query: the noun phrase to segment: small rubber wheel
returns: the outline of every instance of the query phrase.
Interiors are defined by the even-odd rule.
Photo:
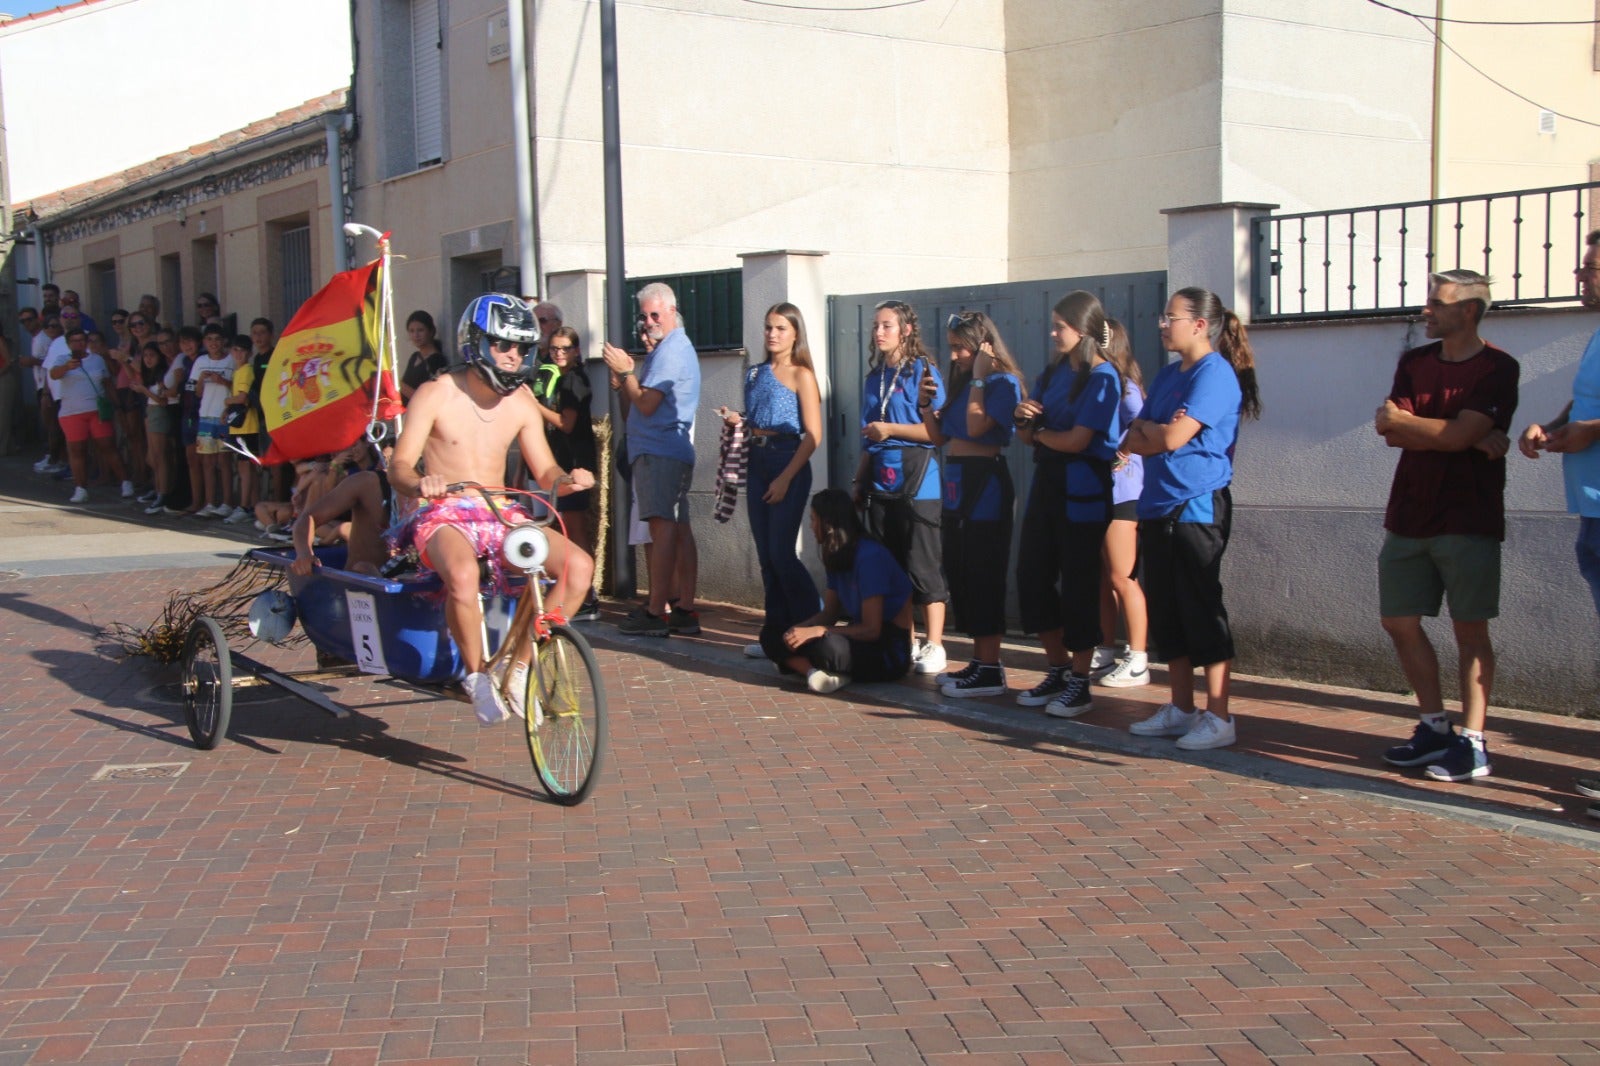
[[[538,644],[533,668],[528,671],[525,726],[528,745],[536,774],[550,797],[564,805],[576,805],[586,799],[601,771],[607,729],[605,693],[593,653],[584,636],[566,625],[556,625],[547,639]]]
[[[202,750],[213,750],[226,734],[231,718],[233,693],[231,671],[231,658],[226,639],[219,624],[211,618],[202,616],[193,622],[186,638],[182,663],[183,704],[186,722],[195,745]]]

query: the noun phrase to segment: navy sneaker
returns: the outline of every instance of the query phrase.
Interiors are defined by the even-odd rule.
[[[1404,744],[1389,748],[1384,754],[1384,761],[1395,766],[1412,767],[1436,762],[1444,758],[1456,736],[1453,730],[1441,733],[1425,722],[1418,722],[1411,739]]]
[[[683,608],[673,605],[670,609],[667,621],[671,634],[676,635],[699,635],[702,631],[697,610]]]
[[[635,608],[623,619],[618,624],[619,631],[625,634],[661,637],[669,637],[671,630],[667,620],[650,612],[647,607],[640,606]]]
[[[1023,706],[1043,706],[1048,704],[1058,695],[1065,691],[1071,674],[1070,663],[1059,666],[1049,667],[1044,677],[1039,684],[1018,694],[1016,704]]]
[[[1425,773],[1428,778],[1435,780],[1457,782],[1490,775],[1491,769],[1485,745],[1476,744],[1464,736],[1457,734],[1450,739],[1443,757],[1427,767]]]

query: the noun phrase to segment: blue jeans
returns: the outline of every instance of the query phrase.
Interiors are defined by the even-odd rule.
[[[1579,570],[1588,583],[1596,606],[1597,613],[1600,613],[1600,518],[1580,517],[1580,528],[1576,548]]]
[[[822,607],[817,587],[796,553],[797,537],[808,506],[812,477],[809,464],[802,466],[791,481],[786,496],[776,504],[764,503],[762,497],[793,459],[797,445],[790,444],[750,448],[747,463],[747,508],[763,582],[766,625],[779,625],[781,630],[815,615]]]

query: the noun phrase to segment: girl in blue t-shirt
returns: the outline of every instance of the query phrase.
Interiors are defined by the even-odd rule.
[[[943,382],[921,338],[916,312],[903,301],[889,300],[877,306],[872,326],[873,362],[865,383],[861,422],[864,445],[853,485],[856,502],[865,507],[865,532],[886,547],[912,579],[914,602],[925,609],[926,640],[915,645],[913,670],[934,675],[945,670],[946,658],[942,642],[948,593],[943,573],[940,535],[941,483],[937,454],[922,417],[922,410],[945,406]],[[935,382],[930,394],[924,391],[923,381]]]
[[[1151,383],[1144,409],[1130,427],[1122,448],[1145,457],[1143,490],[1139,499],[1140,543],[1152,633],[1168,665],[1171,698],[1154,715],[1129,727],[1137,735],[1178,737],[1178,746],[1194,751],[1234,744],[1237,730],[1228,708],[1229,678],[1234,647],[1220,582],[1221,561],[1231,532],[1231,485],[1234,449],[1241,416],[1256,417],[1260,409],[1253,358],[1244,326],[1209,290],[1188,287],[1174,294],[1159,321],[1164,348],[1180,358],[1162,369]],[[1199,665],[1205,672],[1208,708],[1196,712],[1193,669]]]
[[[980,310],[951,315],[947,323],[951,360],[948,401],[942,408],[926,404],[921,413],[932,442],[945,447],[941,523],[942,552],[952,607],[959,624],[973,637],[974,657],[963,670],[938,675],[944,695],[960,698],[1004,694],[1007,689],[1000,651],[1006,623],[1005,607],[1015,493],[1004,451],[1015,433],[1011,415],[1025,395],[1018,368],[992,320]],[[930,379],[923,382],[924,398],[931,399],[938,384]]]
[[[821,611],[781,631],[771,626],[762,630],[762,644],[769,657],[787,671],[804,674],[812,692],[831,693],[854,681],[892,681],[905,676],[911,666],[912,581],[882,543],[865,536],[852,497],[840,489],[824,489],[811,499],[811,527],[828,580]]]
[[[1037,468],[1025,520],[1018,578],[1024,628],[1039,635],[1051,670],[1039,688],[1024,694],[1055,717],[1076,717],[1091,708],[1089,671],[1100,640],[1100,581],[1103,541],[1112,516],[1112,466],[1122,434],[1122,377],[1106,357],[1112,336],[1101,302],[1088,291],[1078,290],[1065,295],[1053,308],[1052,331],[1058,357],[1040,381],[1037,397],[1017,406],[1023,439],[1034,446]]]

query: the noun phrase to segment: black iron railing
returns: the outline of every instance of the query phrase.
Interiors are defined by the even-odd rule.
[[[1252,220],[1255,319],[1371,316],[1415,311],[1426,299],[1429,273],[1466,267],[1490,275],[1496,306],[1573,303],[1579,298],[1574,270],[1583,256],[1585,234],[1593,228],[1600,181],[1582,184],[1295,214],[1267,215]]]

